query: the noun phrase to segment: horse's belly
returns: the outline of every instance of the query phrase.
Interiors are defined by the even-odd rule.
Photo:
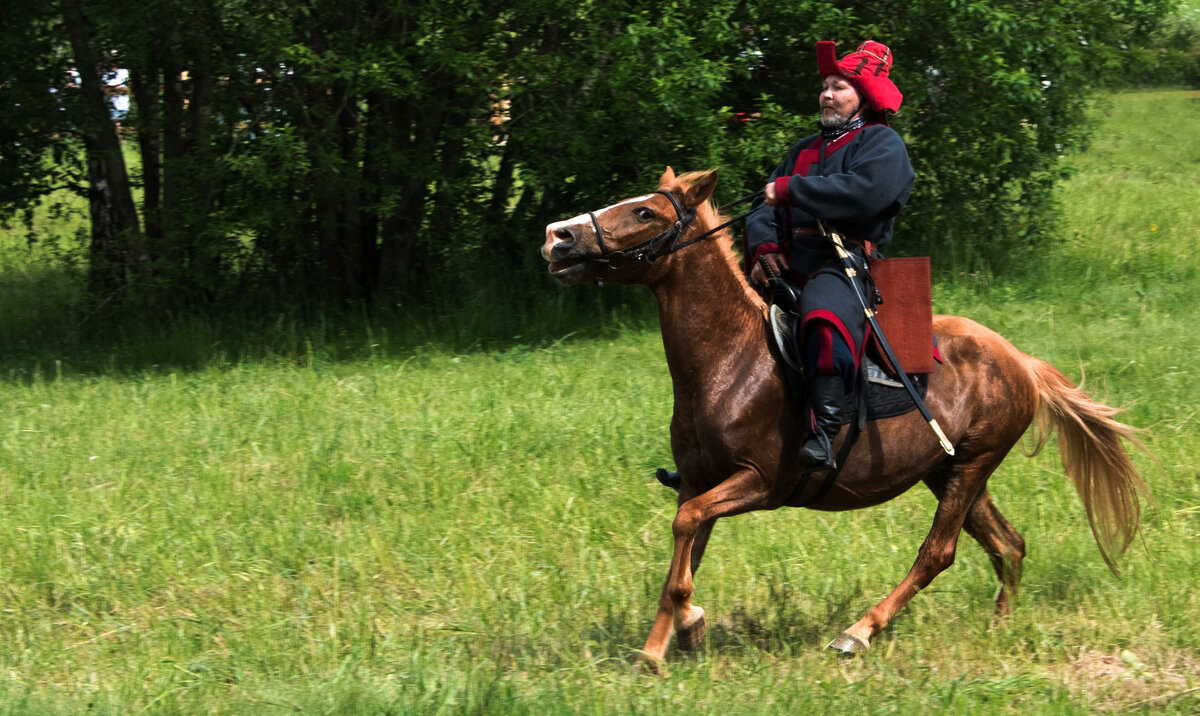
[[[839,511],[870,507],[891,500],[910,489],[938,466],[946,457],[929,427],[919,415],[910,414],[888,419],[871,421],[856,442],[842,469],[827,489],[823,485],[828,475],[820,474],[799,477],[801,486],[787,503],[792,506],[802,506],[825,511]],[[844,428],[834,448],[839,450],[848,430]],[[823,495],[818,499],[812,499],[817,494]]]

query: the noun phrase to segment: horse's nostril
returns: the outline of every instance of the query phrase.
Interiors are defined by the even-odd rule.
[[[567,227],[560,227],[554,231],[555,237],[565,242],[575,239],[572,233]]]

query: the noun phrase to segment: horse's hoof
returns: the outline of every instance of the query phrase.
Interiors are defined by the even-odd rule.
[[[697,614],[690,623],[676,629],[677,646],[681,651],[693,651],[699,649],[703,644],[706,634],[706,622],[703,609],[695,606],[693,611]]]
[[[864,653],[869,650],[869,643],[861,638],[847,632],[843,632],[840,636],[829,644],[828,648],[836,650],[847,655],[852,655]]]
[[[641,666],[654,676],[667,676],[667,671],[666,665],[663,659],[652,656],[643,652],[640,659]]]

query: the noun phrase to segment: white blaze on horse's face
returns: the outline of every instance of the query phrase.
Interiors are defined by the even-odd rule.
[[[575,255],[580,255],[586,251],[586,247],[575,247],[581,238],[595,234],[591,219],[586,213],[566,220],[547,224],[544,244],[541,250],[542,257],[548,261],[556,261],[568,257],[572,248],[579,248]],[[608,212],[623,206],[646,201],[653,197],[653,193],[628,199],[598,210],[594,212],[598,219]],[[599,251],[598,242],[593,250]]]

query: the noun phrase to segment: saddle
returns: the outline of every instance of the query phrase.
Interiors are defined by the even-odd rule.
[[[894,370],[886,369],[891,364],[883,357],[876,341],[870,340],[860,365],[860,376],[855,390],[850,397],[850,404],[843,414],[843,424],[858,421],[860,431],[866,426],[864,421],[893,417],[916,410],[916,406]],[[775,343],[789,373],[788,388],[793,400],[800,401],[804,396],[799,394],[805,382],[798,314],[791,308],[789,299],[771,303],[769,320]],[[909,377],[921,398],[925,397],[928,386],[928,373],[909,373]],[[791,293],[796,290],[789,285]]]

